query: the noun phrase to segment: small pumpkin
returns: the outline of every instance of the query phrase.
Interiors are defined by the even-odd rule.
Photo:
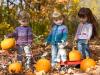
[[[87,58],[83,60],[82,61],[80,65],[80,69],[83,71],[86,71],[87,69],[95,66],[96,64],[96,63],[93,59],[89,58]]]
[[[7,38],[2,41],[1,42],[1,48],[5,50],[9,49],[15,46],[15,39],[13,38]]]
[[[13,62],[15,63],[10,64],[8,68],[9,73],[12,73],[10,74],[15,73],[20,73],[22,70],[22,64],[17,62]]]
[[[49,60],[45,58],[40,58],[42,59],[39,59],[35,65],[36,71],[39,71],[37,72],[43,71],[48,72],[50,70],[51,66],[50,60]]]
[[[77,61],[81,60],[82,55],[81,55],[80,51],[76,50],[74,46],[71,52],[69,52],[69,61]]]

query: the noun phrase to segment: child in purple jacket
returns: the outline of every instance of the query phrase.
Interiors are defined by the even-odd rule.
[[[8,34],[7,37],[14,37],[16,40],[16,46],[18,50],[17,52],[18,52],[17,58],[19,62],[22,62],[23,56],[24,51],[27,59],[25,65],[26,68],[29,68],[30,67],[31,57],[31,53],[30,48],[32,44],[32,29],[28,26],[29,18],[29,14],[27,12],[23,11],[21,11],[20,13],[19,11],[18,18],[20,20],[18,20],[20,24],[20,26],[16,27],[14,32],[12,34]]]

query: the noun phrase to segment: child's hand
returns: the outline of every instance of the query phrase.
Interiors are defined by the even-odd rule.
[[[66,46],[69,44],[68,41],[66,42],[63,40],[61,40],[61,44],[62,43],[66,44]],[[59,43],[58,44],[59,46]]]
[[[88,44],[89,40],[87,39],[85,44]]]
[[[29,43],[27,46],[31,48],[32,47]]]
[[[59,48],[64,48],[66,46],[66,42],[62,42],[64,43],[58,43]]]
[[[66,45],[66,46],[70,44],[69,43],[67,40]]]
[[[4,36],[4,39],[8,38],[5,34]]]
[[[74,41],[77,41],[77,37],[76,38],[75,36]]]
[[[63,43],[66,41],[62,40],[60,41]]]

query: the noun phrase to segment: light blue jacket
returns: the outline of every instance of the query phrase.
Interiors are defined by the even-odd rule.
[[[51,32],[48,37],[46,41],[48,42],[46,43],[55,44],[61,43],[62,39],[65,43],[67,40],[68,34],[68,30],[66,26],[64,25],[54,25],[51,31]]]

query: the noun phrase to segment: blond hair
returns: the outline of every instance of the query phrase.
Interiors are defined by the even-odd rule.
[[[20,11],[18,15],[18,19],[27,19],[27,21],[30,17],[29,13],[25,11]]]

